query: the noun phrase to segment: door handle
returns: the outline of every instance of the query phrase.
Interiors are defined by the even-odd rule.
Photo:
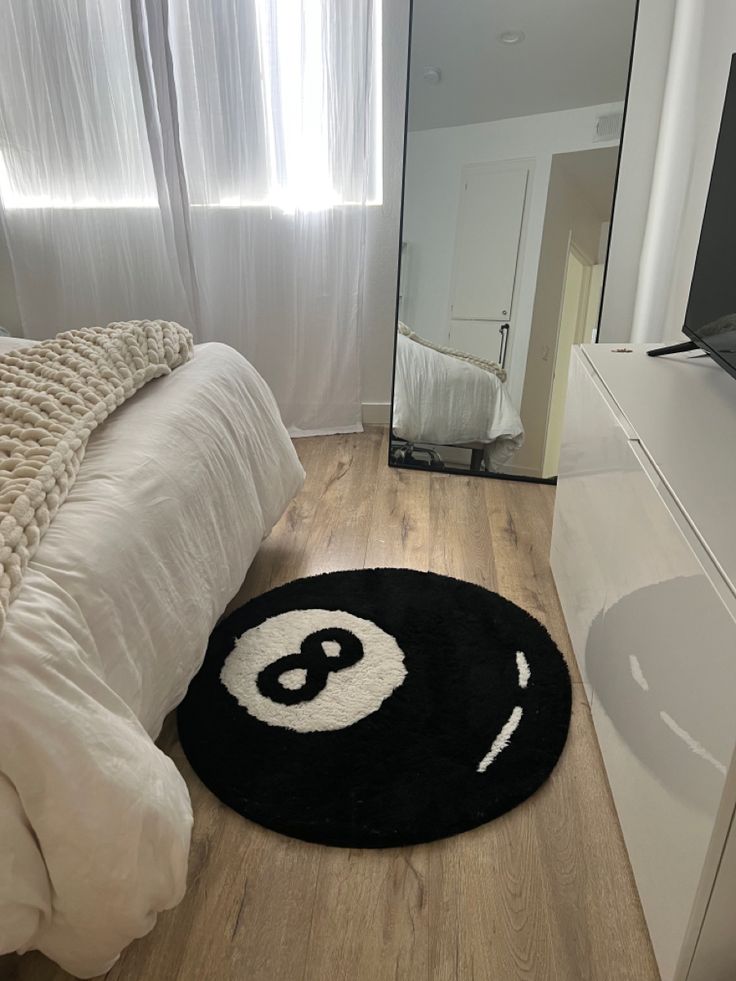
[[[502,368],[505,368],[507,351],[508,337],[510,326],[509,322],[501,325],[499,332],[501,335],[501,340],[499,358],[499,362]]]

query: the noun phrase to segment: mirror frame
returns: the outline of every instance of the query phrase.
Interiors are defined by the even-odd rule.
[[[406,68],[401,194],[399,224],[395,311],[393,325],[394,334],[392,348],[393,352],[391,394],[389,410],[388,466],[403,470],[517,481],[527,483],[557,485],[557,476],[547,478],[488,471],[474,471],[446,465],[441,468],[433,467],[429,464],[403,464],[392,460],[391,452],[393,417],[396,377],[397,341],[399,314],[402,254],[406,185],[406,168],[408,137],[409,101],[411,85],[412,47],[413,25],[415,0],[409,0],[409,11]],[[635,0],[635,5],[625,91],[621,134],[613,190],[610,231],[601,287],[601,302],[598,314],[596,338],[597,344],[609,271],[610,245],[613,235],[622,156],[623,156],[634,56],[636,44],[641,0]]]

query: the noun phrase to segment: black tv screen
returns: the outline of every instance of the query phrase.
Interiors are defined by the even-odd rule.
[[[684,332],[732,374],[736,375],[736,54],[732,60],[717,146],[685,319]]]

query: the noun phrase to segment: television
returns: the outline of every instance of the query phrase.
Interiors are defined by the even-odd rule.
[[[736,53],[732,59],[713,168],[683,328],[685,334],[730,373],[736,376]]]

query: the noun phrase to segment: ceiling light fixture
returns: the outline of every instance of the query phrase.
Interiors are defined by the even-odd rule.
[[[510,30],[502,33],[497,36],[498,41],[506,45],[512,45],[521,43],[524,40],[525,36],[524,32],[516,30]]]

